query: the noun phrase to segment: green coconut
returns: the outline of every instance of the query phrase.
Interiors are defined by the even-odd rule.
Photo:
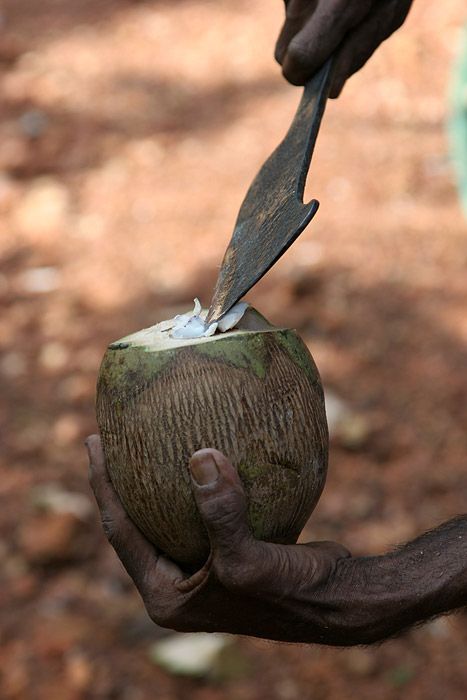
[[[327,477],[328,435],[323,393],[318,370],[306,346],[295,331],[270,325],[260,314],[250,307],[238,325],[232,330],[207,337],[185,339],[175,338],[159,325],[128,336],[110,345],[103,359],[97,384],[97,418],[110,477],[127,513],[149,540],[172,559],[188,567],[200,566],[209,555],[209,541],[193,497],[188,465],[191,455],[200,448],[215,447],[229,457],[238,470],[247,494],[249,523],[256,538],[278,543],[295,543],[318,500]]]

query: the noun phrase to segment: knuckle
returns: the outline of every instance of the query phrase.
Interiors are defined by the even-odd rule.
[[[212,526],[214,530],[219,531],[230,531],[236,528],[237,524],[239,520],[239,514],[232,510],[227,510],[219,512],[215,510],[215,518],[212,518]]]
[[[230,492],[226,494],[206,500],[202,506],[203,515],[215,530],[229,530],[237,526],[240,520],[245,515],[245,505],[236,492]]]
[[[311,65],[311,53],[309,47],[305,41],[298,39],[293,39],[290,43],[287,51],[287,55],[289,62],[294,68],[305,69]]]
[[[106,513],[104,513],[101,518],[102,526],[105,535],[111,545],[115,547],[118,544],[119,534],[124,524],[123,522],[123,518],[117,517],[113,517]]]
[[[115,527],[114,520],[103,514],[102,519],[102,526],[104,533],[106,537],[111,544],[115,536]]]
[[[303,576],[303,583],[306,585],[319,583],[321,579],[326,577],[327,573],[327,566],[312,552],[310,551],[308,559],[304,567]]]

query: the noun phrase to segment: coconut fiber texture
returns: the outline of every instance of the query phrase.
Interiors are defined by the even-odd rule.
[[[223,452],[237,466],[247,493],[250,525],[255,535],[264,540],[286,543],[295,542],[318,500],[325,482],[328,450],[328,436],[323,394],[318,371],[306,346],[294,331],[270,328],[266,331],[236,331],[163,349],[132,341],[138,333],[111,345],[104,356],[98,381],[97,416],[110,477],[128,514],[146,536],[161,550],[177,562],[192,567],[203,564],[209,553],[209,543],[192,495],[188,464],[191,456],[198,448],[213,447]]]

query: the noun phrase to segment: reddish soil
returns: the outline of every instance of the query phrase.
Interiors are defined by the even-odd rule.
[[[87,484],[83,437],[95,430],[94,387],[100,359],[108,342],[188,307],[195,295],[207,303],[242,197],[258,167],[284,134],[301,92],[285,83],[271,57],[281,19],[282,3],[263,0],[41,0],[1,0],[3,34],[0,43],[0,359],[1,405],[0,506],[1,696],[7,700],[75,700],[101,698],[129,700],[344,700],[349,699],[464,700],[467,692],[467,620],[462,613],[435,621],[376,648],[339,650],[238,640],[238,646],[251,669],[218,683],[175,678],[152,663],[147,650],[163,633],[148,620],[137,594],[103,536]],[[465,15],[464,0],[416,3],[408,23],[348,85],[341,99],[329,105],[307,189],[323,204],[313,224],[249,298],[275,323],[296,326],[309,344],[327,387],[345,401],[359,426],[357,438],[335,435],[327,487],[305,536],[340,540],[357,554],[380,552],[466,510],[467,484],[467,262],[466,229],[454,187],[445,132],[449,75]],[[50,504],[50,487],[74,494],[75,517]]]

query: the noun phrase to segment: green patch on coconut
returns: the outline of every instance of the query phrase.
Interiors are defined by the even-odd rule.
[[[263,337],[261,337],[262,331],[256,333],[244,334],[241,344],[237,341],[235,334],[225,338],[221,338],[217,343],[207,343],[201,346],[197,347],[197,351],[213,359],[217,359],[231,364],[234,367],[243,368],[251,372],[261,379],[265,377],[268,364],[268,352],[267,343]]]

